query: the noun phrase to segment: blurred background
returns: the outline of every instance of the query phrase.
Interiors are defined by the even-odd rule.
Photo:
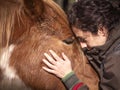
[[[70,9],[71,5],[77,0],[53,0],[58,4],[59,4],[62,9],[67,13],[67,11]]]
[[[67,13],[71,6],[75,1],[78,1],[76,0],[53,0],[60,5],[63,10]],[[120,8],[120,0],[108,0],[111,1],[112,4],[116,7]]]

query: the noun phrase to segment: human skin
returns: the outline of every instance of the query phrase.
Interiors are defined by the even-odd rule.
[[[71,63],[69,59],[64,53],[65,52],[60,53],[62,54],[62,57],[59,57],[53,50],[49,50],[50,54],[44,53],[44,55],[46,58],[47,59],[43,59],[43,62],[49,67],[43,67],[44,70],[48,72],[56,75],[57,77],[62,78],[66,76],[66,75],[72,71],[72,68]],[[73,32],[75,33],[76,37],[84,39],[85,42],[83,43],[84,42],[80,42],[80,44],[82,48],[87,47],[89,49],[93,47],[98,46],[104,45],[106,41],[108,36],[107,31],[104,27],[98,29],[98,30],[97,34],[93,34],[93,33],[86,31],[88,32],[83,32],[83,31],[74,27],[73,28]]]

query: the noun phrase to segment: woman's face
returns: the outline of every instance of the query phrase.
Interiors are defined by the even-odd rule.
[[[104,27],[102,30],[98,30],[97,34],[94,34],[88,31],[84,31],[84,32],[80,29],[73,27],[73,31],[78,39],[82,48],[87,47],[89,49],[93,47],[98,46],[104,45],[107,39],[107,35],[108,36]]]

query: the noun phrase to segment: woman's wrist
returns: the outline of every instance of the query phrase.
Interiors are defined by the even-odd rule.
[[[63,77],[62,79],[63,83],[65,81],[74,74],[74,71],[72,71],[70,72]]]
[[[79,85],[79,87],[83,86],[83,82],[78,78],[74,72],[75,71],[72,71],[66,75],[62,78],[62,81],[68,90],[72,90],[70,89],[78,87]],[[75,89],[75,90],[76,90],[77,89]]]

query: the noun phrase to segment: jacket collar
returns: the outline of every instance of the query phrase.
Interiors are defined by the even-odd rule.
[[[109,48],[110,50],[113,45],[114,47],[116,43],[116,46],[119,42],[120,44],[120,24],[116,26],[117,27],[110,32],[113,33],[109,36],[107,41],[104,45],[95,47],[90,50],[89,50],[85,48],[83,50],[85,54],[88,58],[89,60],[93,60],[96,61],[96,59],[98,63],[102,62],[100,61],[104,59],[102,58],[104,58],[107,51],[109,51]]]
[[[115,29],[114,29],[110,32],[113,33],[109,35],[111,36],[109,36],[107,41],[104,45],[96,47],[95,48],[100,51],[104,52],[104,53],[110,49],[108,48],[111,48],[116,42],[120,42],[120,24],[118,24]]]

